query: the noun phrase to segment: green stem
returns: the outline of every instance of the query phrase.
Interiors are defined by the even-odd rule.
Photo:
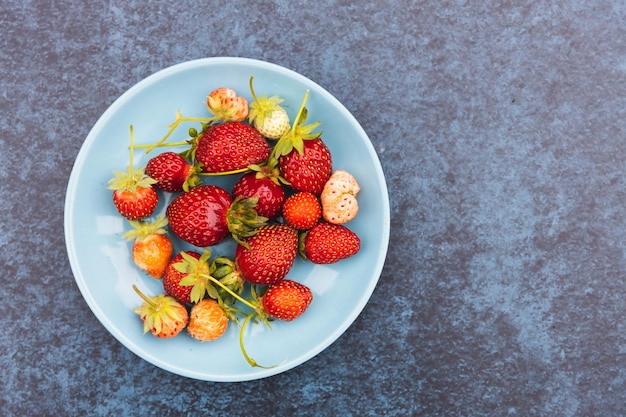
[[[137,149],[143,149],[157,147],[170,147],[187,145],[190,143],[186,141],[182,141],[184,142],[177,142],[163,143],[159,144],[155,147],[154,144],[149,144],[135,145],[136,150]]]
[[[275,367],[276,366],[272,366],[268,367],[260,365],[253,359],[248,355],[245,349],[243,339],[245,329],[247,325],[254,315],[255,311],[249,313],[242,325],[240,329],[239,338],[240,348],[244,357],[251,367],[258,367],[268,369]]]
[[[215,118],[209,118],[187,117],[178,117],[178,114],[175,122],[171,124],[169,129],[165,136],[163,137],[153,145],[149,146],[145,152],[147,154],[153,150],[154,148],[158,147],[168,139],[169,137],[180,124],[184,122],[192,122],[209,123],[215,120]]]
[[[147,303],[154,308],[158,307],[157,306],[157,304],[152,300],[140,291],[136,285],[134,284],[133,283],[132,287],[137,294]]]
[[[249,83],[251,94],[253,98],[254,101],[257,102],[257,97],[253,88],[253,80],[254,76],[251,76],[250,79]]]
[[[291,127],[291,137],[294,137],[296,129],[299,124],[299,120],[305,108],[306,103],[308,99],[309,94],[309,90],[307,89],[300,107]],[[279,146],[283,140],[287,140],[288,135],[284,135],[277,141],[270,155],[270,158],[279,159],[276,155],[276,150],[282,148]]]
[[[133,152],[135,147],[134,146],[134,129],[132,123],[130,126],[130,143],[129,150],[130,148],[129,156],[129,173],[132,179],[133,175]]]
[[[308,99],[309,94],[309,90],[307,89],[305,93],[304,97],[298,112],[294,120],[294,123],[292,127],[292,135],[295,134],[295,130],[298,124],[299,124],[299,120],[303,111],[304,111],[305,105]]]
[[[197,175],[201,176],[220,176],[231,175],[249,172],[252,170],[248,167],[244,167],[246,168],[242,168],[235,170],[230,171],[214,172],[202,172]]]
[[[213,277],[210,275],[205,274],[201,274],[200,276],[207,279],[216,284],[226,291],[236,299],[252,309],[254,313],[256,309],[254,305],[237,294],[218,280]]]

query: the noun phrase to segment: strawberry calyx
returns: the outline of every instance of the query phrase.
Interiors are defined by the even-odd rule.
[[[199,133],[196,128],[192,127],[188,128],[188,136],[191,138],[184,142],[189,146],[185,151],[184,151],[179,154],[188,161],[194,162],[199,140],[204,132],[212,123],[201,123],[202,128]],[[200,163],[194,164],[194,169],[197,169],[197,173],[200,174],[202,173],[202,167]]]
[[[231,233],[236,242],[248,248],[250,247],[245,243],[241,241],[241,238],[250,237],[256,234],[259,228],[267,223],[269,218],[258,215],[256,208],[258,201],[258,197],[245,198],[239,195],[233,202],[229,208],[226,215],[228,225],[228,229]]]
[[[235,262],[226,257],[219,257],[213,260],[212,275],[214,278],[218,279],[220,283],[224,285],[237,294],[241,295],[243,291],[245,282],[238,271]],[[227,296],[232,297],[228,291],[220,288],[219,294],[223,298]]]
[[[229,319],[239,324],[239,315],[244,315],[244,313],[233,305],[239,300],[244,288],[244,280],[238,272],[235,262],[226,257],[219,257],[213,260],[211,269],[213,278],[217,280],[218,292],[219,297],[218,302]]]
[[[303,154],[304,150],[303,140],[312,140],[321,136],[321,132],[312,132],[322,123],[319,121],[309,124],[305,124],[308,117],[308,111],[305,105],[307,100],[308,100],[309,90],[307,90],[293,124],[292,128],[285,133],[277,142],[271,153],[270,158],[275,158],[275,159],[288,154],[295,148],[299,154]]]
[[[203,184],[202,180],[200,179],[200,175],[202,170],[200,164],[197,163],[192,165],[189,173],[185,181],[182,186],[184,192],[188,192],[190,189]]]
[[[184,251],[180,252],[183,260],[174,264],[173,267],[179,272],[186,275],[180,280],[179,285],[184,286],[193,286],[190,295],[190,299],[193,303],[197,303],[204,298],[205,294],[212,298],[217,299],[219,296],[217,289],[213,286],[210,279],[212,273],[209,263],[211,254],[210,250],[205,249],[198,260]]]
[[[248,106],[250,107],[248,117],[249,122],[252,123],[257,120],[262,124],[265,118],[269,118],[275,110],[283,109],[280,105],[284,100],[277,95],[269,97],[266,94],[258,98],[253,87],[253,82],[254,76],[251,76],[249,81],[250,91],[254,101]]]
[[[306,246],[305,244],[306,238],[308,234],[308,230],[306,230],[299,233],[298,240],[298,252],[302,260],[306,261],[309,259],[308,258],[305,251]]]
[[[112,172],[116,176],[109,181],[108,189],[113,190],[136,192],[138,188],[148,188],[157,182],[157,181],[146,175],[144,167],[133,169],[129,166],[126,172],[116,171]]]
[[[130,241],[135,239],[142,240],[151,235],[155,234],[159,234],[163,235],[167,233],[168,220],[163,215],[159,215],[154,221],[140,220],[130,220],[129,224],[134,228],[122,234],[122,238]]]
[[[217,300],[229,319],[238,323],[238,315],[244,314],[234,306],[235,302],[239,301],[251,308],[253,306],[240,295],[243,291],[243,280],[237,272],[234,262],[225,257],[217,257],[210,264],[211,251],[206,249],[198,259],[181,251],[182,261],[173,265],[176,270],[187,275],[182,278],[178,285],[185,286],[193,286],[190,298],[193,303],[199,302],[207,295],[211,298]]]
[[[265,178],[269,179],[273,182],[278,185],[282,184],[289,185],[288,181],[283,178],[278,167],[278,160],[275,158],[270,156],[270,157],[265,163],[259,164],[253,164],[248,167],[250,171],[256,172],[256,178],[259,179]]]
[[[170,324],[176,322],[186,322],[187,318],[182,313],[181,304],[175,298],[165,294],[161,294],[151,297],[149,297],[139,290],[137,286],[133,284],[132,289],[143,299],[144,303],[138,308],[133,310],[143,319],[144,325],[144,334],[152,330],[156,333],[160,333],[165,326],[170,327]]]
[[[157,182],[145,173],[145,167],[135,168],[133,166],[133,156],[135,147],[134,142],[134,130],[133,125],[130,125],[130,143],[129,147],[130,151],[129,162],[126,172],[114,170],[114,178],[110,179],[108,183],[108,189],[113,190],[136,192],[138,188],[148,188]]]

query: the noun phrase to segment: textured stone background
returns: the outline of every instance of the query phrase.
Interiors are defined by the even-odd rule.
[[[0,414],[10,416],[41,415],[195,415],[205,411],[234,415],[291,415],[342,416],[622,416],[626,399],[625,207],[626,13],[623,1],[414,1],[410,0],[320,1],[187,2],[58,0],[53,2],[0,0],[0,212],[1,281]],[[209,56],[239,56],[267,60],[299,72],[327,88],[357,117],[378,151],[388,182],[393,216],[389,255],[380,282],[369,303],[352,327],[326,351],[291,371],[263,380],[231,384],[194,381],[162,371],[130,353],[102,327],[81,297],[68,265],[63,236],[63,199],[73,161],[87,133],[104,110],[129,87],[158,70],[183,61]]]

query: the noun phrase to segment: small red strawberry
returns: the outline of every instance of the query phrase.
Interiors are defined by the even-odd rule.
[[[320,203],[316,195],[309,192],[297,192],[286,199],[282,210],[285,221],[294,228],[302,230],[306,230],[312,228],[320,219],[322,212]]]
[[[208,293],[215,296],[217,294],[207,278],[210,273],[209,263],[210,251],[205,251],[202,255],[194,251],[185,251],[179,253],[171,260],[166,269],[163,278],[163,286],[166,293],[175,298],[180,302],[186,304],[199,301]]]
[[[247,247],[241,244],[235,250],[235,261],[241,277],[250,282],[256,284],[270,285],[283,279],[292,267],[298,250],[298,235],[296,229],[284,224],[273,224],[260,227],[255,235],[242,240]]]
[[[240,349],[245,359],[251,367],[266,367],[258,364],[253,358],[248,355],[244,345],[244,333],[248,323],[253,319],[263,322],[270,328],[270,319],[276,319],[284,321],[292,321],[299,317],[307,310],[313,299],[312,291],[306,286],[293,280],[283,279],[264,288],[265,294],[258,294],[254,286],[251,287],[251,291],[252,299],[243,302],[252,309],[240,327],[239,336]]]
[[[212,173],[225,173],[244,169],[253,164],[258,164],[267,160],[270,153],[269,145],[260,133],[250,125],[240,122],[227,122],[227,123],[207,125],[199,135],[195,152],[195,158],[201,164],[203,172]]]
[[[320,222],[306,233],[301,239],[300,254],[312,262],[318,264],[327,264],[336,262],[349,257],[357,253],[360,249],[360,240],[356,233],[342,225]]]
[[[129,220],[138,220],[152,215],[158,203],[158,196],[155,190],[150,186],[141,186],[148,183],[141,180],[136,182],[135,189],[115,189],[113,195],[113,201],[120,215]],[[135,178],[139,178],[140,174],[139,170],[135,172]],[[117,185],[112,186],[117,188]]]
[[[199,170],[185,160],[181,155],[174,152],[168,151],[155,156],[148,161],[145,171],[147,175],[156,180],[155,186],[165,191],[172,192],[178,192],[187,191],[193,187],[201,184],[201,181],[197,174]]]
[[[150,331],[154,335],[160,338],[170,338],[175,336],[181,332],[187,325],[189,318],[188,313],[186,308],[172,297],[164,294],[149,297],[144,294],[133,284],[133,290],[145,301],[140,307],[134,310],[140,317],[144,325],[144,334]]]
[[[206,184],[196,187],[185,193],[178,195],[170,204],[166,210],[172,232],[181,239],[193,245],[200,247],[212,246],[220,242],[227,237],[230,232],[237,241],[241,237],[254,235],[256,229],[267,221],[266,217],[259,216],[254,209],[257,199],[237,199],[233,201],[226,190],[218,186]]]
[[[237,95],[235,91],[229,88],[221,87],[211,92],[207,98],[207,106],[210,112],[214,114],[214,120],[226,121],[243,121],[248,115],[248,103],[246,99]]]
[[[264,165],[253,165],[249,167],[254,171],[245,174],[238,180],[233,189],[233,198],[241,197],[246,198],[258,197],[256,210],[259,215],[270,219],[275,217],[279,214],[285,198],[285,191],[281,183],[278,170],[276,167],[277,160],[275,163],[269,162]]]
[[[291,321],[301,316],[311,303],[313,299],[312,291],[307,286],[292,280],[284,279],[277,283],[269,286],[264,295],[260,298],[261,306],[266,314],[273,318],[285,321]]]
[[[332,159],[330,151],[318,133],[311,132],[320,125],[320,121],[305,126],[308,112],[305,106],[308,95],[308,90],[292,127],[287,133],[280,138],[272,152],[272,157],[278,157],[280,171],[284,179],[297,191],[307,191],[317,195],[321,194],[324,186],[332,172]]]
[[[120,215],[130,220],[138,220],[152,215],[158,203],[158,195],[152,186],[156,181],[145,174],[144,168],[133,168],[134,135],[133,127],[131,124],[130,129],[130,162],[126,172],[114,171],[115,177],[110,180],[108,184],[108,189],[113,190],[113,202]]]
[[[190,336],[200,341],[212,341],[221,337],[227,329],[229,321],[228,317],[224,310],[217,301],[208,298],[200,301],[191,308],[189,322],[187,329]]]
[[[252,84],[254,76],[250,76],[250,90],[254,100],[249,107],[249,120],[260,133],[266,138],[274,140],[278,139],[284,135],[290,128],[290,123],[289,118],[285,110],[279,105],[284,101],[278,96],[273,96],[268,98],[265,94],[259,98],[256,95]]]
[[[332,158],[329,150],[320,137],[303,141],[302,151],[293,150],[289,153],[279,158],[281,172],[283,176],[295,190],[304,191],[308,191],[314,194],[318,195],[322,192],[324,185],[330,176],[332,171]]]
[[[123,237],[129,240],[134,240],[132,247],[132,259],[137,266],[154,278],[160,279],[163,275],[172,255],[172,244],[169,238],[165,235],[168,222],[166,218],[159,216],[154,222],[138,221],[129,221],[133,229],[124,233]]]

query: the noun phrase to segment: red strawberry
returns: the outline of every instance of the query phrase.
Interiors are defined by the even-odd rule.
[[[303,147],[301,152],[294,149],[289,153],[280,157],[279,160],[281,173],[287,182],[295,189],[301,191],[307,191],[317,195],[321,194],[324,185],[332,173],[332,159],[330,151],[324,143],[321,138],[303,140]]]
[[[228,192],[219,186],[211,185],[202,185],[192,189],[188,192],[179,195],[169,205],[166,210],[172,232],[181,239],[195,246],[204,247],[215,245],[227,237],[230,232],[237,241],[240,236],[250,236],[254,234],[256,229],[268,220],[264,217],[258,216],[254,208],[257,199],[238,199],[233,201]]]
[[[240,122],[229,122],[209,125],[201,132],[197,142],[197,146],[195,156],[197,161],[201,164],[203,171],[211,173],[220,173],[241,170],[252,164],[257,164],[267,160],[270,153],[269,144],[256,129],[247,124]]]
[[[260,300],[263,309],[266,314],[273,318],[285,321],[291,321],[301,316],[311,303],[313,299],[312,291],[306,286],[302,284],[288,279],[283,280],[270,286]]]
[[[329,150],[320,137],[320,133],[310,133],[321,124],[317,122],[304,126],[308,113],[305,105],[308,95],[308,90],[291,130],[281,137],[272,151],[272,157],[278,157],[280,171],[284,179],[297,191],[307,191],[317,195],[321,194],[324,186],[332,172],[332,158]]]
[[[158,203],[158,194],[151,186],[145,187],[137,185],[134,190],[128,189],[118,189],[114,190],[113,197],[114,204],[120,215],[129,220],[139,220],[152,215]],[[140,181],[136,184],[141,184],[144,182]]]
[[[251,288],[252,299],[244,303],[253,309],[247,316],[240,328],[239,340],[241,352],[248,363],[253,367],[265,367],[260,365],[252,358],[247,354],[244,344],[244,333],[248,323],[254,318],[265,323],[269,328],[271,318],[287,321],[293,320],[299,317],[304,313],[311,303],[313,299],[312,291],[307,286],[289,279],[283,279],[266,287],[266,292],[259,297],[253,285]]]
[[[246,198],[257,197],[258,199],[256,210],[258,214],[271,219],[275,217],[279,214],[285,198],[285,191],[280,183],[279,172],[274,163],[269,162],[266,166],[252,165],[253,172],[245,174],[238,180],[233,189],[233,198],[242,197]]]
[[[293,265],[298,249],[298,235],[296,230],[290,226],[282,224],[274,224],[260,227],[255,235],[242,240],[247,247],[240,244],[235,251],[235,260],[240,276],[251,283],[268,285],[278,282],[285,277]]]
[[[287,198],[283,206],[283,216],[286,222],[293,227],[302,230],[306,230],[312,228],[319,220],[322,212],[320,203],[316,195],[309,192],[298,192]]]
[[[360,249],[360,239],[353,231],[342,225],[321,222],[309,230],[303,240],[304,246],[300,251],[301,254],[312,262],[318,264],[326,264],[333,263],[351,256],[357,253]]]
[[[201,181],[197,175],[197,170],[180,155],[174,152],[168,151],[155,156],[149,160],[146,166],[146,174],[157,181],[155,186],[165,191],[172,192],[178,192],[187,191],[194,186],[200,185]]]
[[[194,188],[186,193],[181,194],[172,201],[166,210],[172,232],[186,242],[199,247],[204,247],[217,244],[228,235],[228,228],[226,218],[227,213],[232,201],[227,191],[220,187],[212,185],[205,185]]]
[[[190,336],[201,341],[212,341],[221,337],[227,329],[229,320],[223,308],[214,300],[209,298],[201,300],[191,308],[190,314],[190,318],[187,330]]]
[[[129,221],[133,228],[122,236],[128,240],[134,240],[132,247],[132,259],[137,266],[154,278],[158,279],[162,277],[169,262],[172,254],[172,244],[169,238],[165,236],[168,220],[160,216],[154,222],[136,221]]]
[[[208,279],[201,276],[204,274],[209,274],[209,266],[207,262],[211,252],[206,251],[203,255],[193,251],[186,251],[177,254],[170,262],[165,271],[163,278],[163,286],[166,293],[175,298],[182,303],[188,303],[197,302],[204,297],[208,286]],[[196,262],[191,261],[190,258],[197,260]]]
[[[154,211],[158,202],[158,195],[152,186],[156,181],[145,174],[144,168],[133,169],[134,132],[132,124],[130,127],[130,163],[126,172],[114,171],[115,177],[109,181],[108,188],[113,190],[113,202],[120,215],[130,220],[138,220],[150,216]]]
[[[160,338],[170,338],[175,336],[181,332],[187,325],[189,318],[188,313],[186,308],[172,297],[162,294],[153,297],[149,297],[144,294],[133,284],[133,290],[145,301],[140,307],[133,310],[137,313],[144,324],[144,333],[151,331],[152,334]]]

